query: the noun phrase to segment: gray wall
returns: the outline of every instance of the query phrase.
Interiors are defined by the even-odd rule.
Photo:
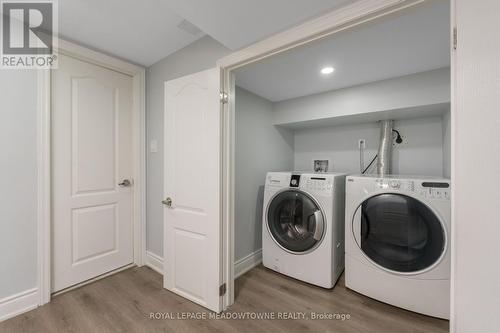
[[[375,122],[370,123],[346,125],[331,127],[304,129],[295,131],[295,170],[312,171],[312,160],[316,158],[328,158],[333,165],[333,169],[328,169],[332,171],[354,173],[360,173],[358,139],[366,139],[365,162],[366,167],[377,152],[379,137],[379,124]],[[433,176],[442,176],[444,168],[443,161],[443,117],[432,117],[396,120],[394,124],[395,129],[399,130],[404,139],[404,143],[393,147],[392,172],[398,174],[415,174]]]
[[[271,102],[241,88],[237,88],[235,95],[236,120],[235,141],[235,260],[240,259],[262,248],[262,214],[263,196],[265,176],[268,171],[282,171],[293,170],[293,131],[272,126],[273,106]]]
[[[32,70],[0,70],[0,89],[1,93],[0,104],[0,172],[1,176],[0,185],[0,264],[2,273],[0,277],[0,299],[36,287],[37,258],[36,253],[37,246],[36,233],[37,229],[36,218],[37,189],[36,180],[37,172],[36,145],[36,125],[37,101],[36,72]]]
[[[156,63],[149,67],[146,73],[147,103],[147,141],[148,145],[147,164],[147,250],[163,258],[163,208],[161,202],[163,198],[163,139],[164,89],[164,82],[176,78],[214,67],[217,60],[231,52],[212,38],[206,36]],[[149,146],[151,140],[156,140],[158,145],[158,153],[150,153]]]

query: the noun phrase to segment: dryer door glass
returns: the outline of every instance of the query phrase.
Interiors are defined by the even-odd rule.
[[[296,190],[288,190],[275,196],[268,206],[267,217],[268,230],[275,241],[285,249],[297,253],[309,251],[318,245],[322,238],[324,233],[326,220],[320,208],[312,198],[306,193]]]
[[[370,198],[362,203],[361,220],[361,229],[360,246],[362,250],[368,257],[381,266],[396,272],[414,272],[423,270],[433,265],[442,255],[445,245],[445,232],[439,219],[426,205],[414,198],[399,194],[382,194]]]

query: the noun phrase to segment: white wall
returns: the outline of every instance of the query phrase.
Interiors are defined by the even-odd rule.
[[[500,332],[500,266],[498,256],[500,245],[499,191],[500,187],[499,175],[500,156],[498,145],[500,141],[500,45],[498,41],[500,0],[485,0],[480,2],[465,0],[456,0],[456,25],[458,29],[458,46],[455,54],[457,63],[456,84],[456,113],[452,115],[453,133],[453,160],[452,179],[454,188],[452,192],[454,248],[452,267],[452,305],[451,318],[453,331],[459,333],[479,332],[484,333]]]
[[[366,167],[377,152],[379,139],[379,125],[376,121],[371,123],[354,124],[330,127],[303,129],[295,131],[294,138],[295,146],[294,169],[302,171],[312,171],[312,159],[326,158],[331,160],[333,167],[330,171],[353,173],[360,173],[358,139],[366,139],[365,162]],[[429,118],[420,118],[396,120],[393,127],[400,132],[404,139],[403,143],[393,147],[392,166],[392,172],[398,174],[414,174],[433,176],[443,176],[443,117],[431,117]]]
[[[36,178],[37,174],[36,128],[37,100],[36,71],[30,70],[0,70],[0,77],[0,172],[2,176],[0,180],[0,299],[36,287],[37,258],[36,256],[37,242],[36,238],[37,226],[36,216],[37,192]]]
[[[240,259],[262,248],[262,215],[264,186],[266,173],[270,171],[285,171],[293,169],[293,131],[272,126],[273,107],[271,102],[238,87],[235,94],[236,125],[235,136],[235,245],[235,260]]]
[[[361,85],[284,101],[275,104],[275,113],[274,124],[283,125],[292,125],[298,122],[308,122],[315,121],[323,125],[328,118],[336,118],[361,114],[366,115],[393,110],[400,110],[401,115],[413,112],[416,106],[428,105],[432,106],[450,102],[450,72],[449,68],[435,70]],[[371,120],[377,119],[372,117]]]
[[[161,203],[163,199],[163,136],[164,94],[164,82],[170,80],[210,68],[215,67],[216,61],[231,52],[213,39],[207,36],[200,39],[149,67],[146,72],[147,104],[146,112],[147,124],[147,140],[148,144],[153,140],[157,141],[158,153],[151,153],[148,146],[147,160],[147,206],[146,210],[147,218],[147,250],[161,257],[163,256],[163,207]]]

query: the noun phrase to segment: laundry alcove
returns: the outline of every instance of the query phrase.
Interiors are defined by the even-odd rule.
[[[358,174],[373,160],[378,151],[381,120],[394,120],[394,129],[401,134],[402,144],[394,142],[391,165],[393,174],[450,177],[451,136],[450,111],[451,92],[450,81],[449,8],[447,2],[439,1],[349,29],[338,34],[251,64],[235,70],[235,118],[234,147],[235,277],[245,272],[247,263],[259,257],[261,248],[263,197],[265,174],[271,171],[286,171],[313,172],[313,160],[328,160],[328,171]],[[360,140],[364,141],[364,150],[360,153]],[[374,163],[366,172],[375,172]],[[320,74],[321,70],[329,68],[328,74]]]
[[[359,140],[365,140],[364,159],[366,167],[377,153],[380,131],[379,119],[394,119],[394,128],[399,131],[404,141],[400,144],[393,143],[392,169],[395,174],[449,177],[450,171],[450,124],[449,93],[439,103],[422,105],[394,110],[335,116],[320,120],[308,120],[286,124],[274,124],[277,118],[283,119],[285,112],[297,112],[297,104],[306,111],[325,96],[309,96],[298,100],[273,103],[242,88],[236,87],[235,163],[235,209],[237,213],[235,223],[235,256],[236,262],[259,251],[261,247],[262,220],[262,202],[265,176],[268,171],[313,171],[313,159],[325,159],[330,162],[329,171],[353,174],[360,173],[360,161]],[[372,165],[368,173],[375,170]]]

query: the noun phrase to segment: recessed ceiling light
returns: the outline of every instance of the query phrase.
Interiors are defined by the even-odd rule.
[[[333,67],[329,66],[327,67],[325,67],[321,69],[321,74],[324,74],[325,75],[333,73],[335,69]]]

